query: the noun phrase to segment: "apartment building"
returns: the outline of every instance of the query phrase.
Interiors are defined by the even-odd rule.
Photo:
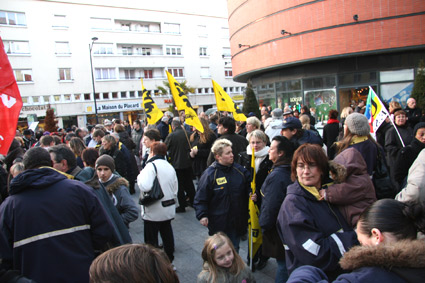
[[[37,0],[7,0],[0,3],[0,34],[16,77],[24,104],[20,117],[45,116],[45,111],[49,106],[54,108],[61,128],[73,125],[83,126],[96,123],[94,102],[96,101],[99,122],[114,118],[133,120],[142,116],[142,94],[141,79],[159,107],[165,110],[172,104],[171,95],[162,93],[158,87],[164,87],[166,69],[179,81],[186,81],[188,85],[195,88],[195,92],[189,95],[190,102],[201,111],[216,105],[211,80],[215,80],[236,100],[243,101],[244,83],[233,82],[226,1],[159,1],[152,3],[145,1],[81,0],[59,1]],[[92,81],[93,70],[94,86]]]

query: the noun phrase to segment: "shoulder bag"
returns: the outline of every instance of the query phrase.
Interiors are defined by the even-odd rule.
[[[141,193],[139,201],[139,204],[144,206],[148,206],[163,198],[165,196],[164,195],[157,177],[157,170],[155,165],[152,161],[152,164],[154,168],[156,174],[153,183],[152,188],[150,191]]]

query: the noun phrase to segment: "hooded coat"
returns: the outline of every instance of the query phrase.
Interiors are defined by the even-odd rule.
[[[104,183],[99,183],[108,193],[111,198],[113,203],[117,209],[123,220],[124,224],[128,227],[129,223],[135,221],[138,217],[138,208],[130,195],[128,187],[129,183],[126,179],[113,175],[112,179]]]
[[[338,264],[339,259],[341,258],[345,251],[358,243],[356,234],[351,227],[346,222],[336,207],[325,201],[319,201],[313,194],[308,191],[297,181],[287,188],[287,194],[279,212],[277,223],[279,235],[285,247],[285,255],[288,272],[291,273],[298,267],[304,265],[314,265],[324,270],[326,274],[335,277],[342,272]]]
[[[405,240],[392,243],[387,245],[383,244],[376,246],[358,246],[353,248],[345,254],[340,263],[343,269],[349,270],[353,272],[341,274],[334,282],[350,282],[354,283],[371,282],[381,282],[404,283],[406,282],[419,283],[423,282],[425,277],[425,242],[422,240]],[[318,268],[311,266],[302,266],[293,272],[287,283],[299,282],[328,282],[327,276]]]
[[[21,270],[23,275],[37,282],[89,282],[89,267],[95,256],[95,250],[103,249],[108,242],[114,238],[113,228],[103,208],[98,199],[91,189],[79,181],[69,179],[64,175],[50,167],[26,170],[13,179],[10,186],[10,196],[0,205],[0,256],[2,260],[0,268]]]
[[[373,183],[367,171],[367,166],[359,151],[354,148],[348,148],[336,156],[334,160],[330,162],[331,171],[335,171],[337,175],[335,179],[336,183],[327,187],[325,199],[329,202],[338,206],[339,209],[345,219],[352,227],[356,226],[360,214],[368,207],[376,201],[376,196]]]

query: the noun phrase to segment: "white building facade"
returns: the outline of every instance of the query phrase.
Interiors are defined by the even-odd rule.
[[[0,5],[0,34],[16,77],[24,104],[20,117],[25,118],[32,115],[43,116],[49,105],[54,108],[61,127],[73,125],[83,126],[95,123],[94,94],[96,98],[99,122],[114,118],[133,120],[142,116],[142,98],[141,77],[145,87],[151,94],[158,107],[164,110],[172,104],[171,95],[162,93],[157,87],[165,87],[163,83],[166,79],[165,70],[169,71],[178,81],[185,81],[197,91],[189,96],[192,105],[198,106],[198,112],[216,105],[211,80],[215,80],[237,101],[243,100],[244,84],[233,82],[232,75],[226,1],[158,1],[154,4],[147,1],[78,0],[62,1],[30,0],[5,0]],[[90,53],[91,46],[95,93],[93,93]]]

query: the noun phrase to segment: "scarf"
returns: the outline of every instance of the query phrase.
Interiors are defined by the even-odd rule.
[[[254,153],[255,159],[255,172],[258,172],[258,170],[262,161],[265,159],[268,154],[269,148],[269,146],[265,146],[264,148]],[[247,147],[247,153],[250,158],[252,158],[252,149],[250,145],[250,143]]]
[[[340,122],[336,119],[328,119],[327,124],[338,123]]]

